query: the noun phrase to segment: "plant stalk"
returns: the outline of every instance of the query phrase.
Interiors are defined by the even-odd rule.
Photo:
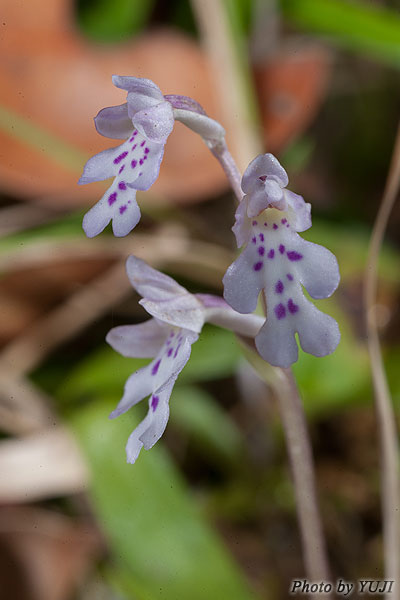
[[[376,307],[378,276],[378,258],[388,220],[400,188],[400,127],[399,125],[386,185],[371,236],[364,281],[364,300],[368,350],[369,352],[381,449],[382,491],[383,546],[385,570],[385,579],[396,581],[392,593],[386,595],[387,600],[399,600],[400,596],[400,480],[398,435],[396,429],[396,421],[384,368],[379,339]]]
[[[273,370],[278,380],[277,390],[280,410],[288,453],[291,466],[304,561],[306,575],[310,582],[329,582],[329,569],[325,542],[317,497],[315,475],[311,443],[303,407],[292,370],[274,367]],[[260,364],[266,365],[262,359],[256,360],[254,352],[246,353],[250,361],[266,383],[272,383],[266,379],[265,369]],[[236,168],[230,168],[229,180],[236,194],[236,189],[240,188],[240,171]],[[229,155],[228,164],[236,164],[226,147],[224,151],[225,159]],[[330,600],[330,594],[323,594],[324,600]],[[313,594],[314,598],[322,597],[319,593]],[[265,298],[263,294],[264,308],[266,313]]]

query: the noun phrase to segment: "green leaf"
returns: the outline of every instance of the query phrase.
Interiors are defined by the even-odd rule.
[[[103,347],[95,352],[78,365],[69,376],[65,378],[57,392],[57,396],[62,402],[74,400],[79,401],[105,394],[109,395],[122,396],[125,381],[135,371],[148,363],[149,359],[136,359],[123,357],[105,343]],[[197,342],[193,345],[190,359],[179,376],[178,384],[212,380],[230,376],[235,372],[238,361],[241,355],[240,349],[233,333],[211,325],[206,325],[203,329]]]
[[[0,106],[0,130],[7,133],[31,147],[35,149],[39,153],[44,153],[48,159],[72,172],[79,174],[84,164],[87,160],[88,156],[78,148],[43,128],[43,127],[33,123],[28,119],[19,115],[10,109]]]
[[[203,329],[197,342],[193,344],[191,358],[179,377],[180,383],[187,383],[195,381],[208,381],[230,376],[235,372],[237,364],[240,358],[241,352],[235,336],[232,332],[210,325],[206,325]]]
[[[188,490],[160,442],[149,452],[143,450],[135,466],[125,464],[124,444],[134,426],[129,414],[111,422],[106,418],[115,403],[107,401],[97,401],[91,405],[76,412],[72,420],[73,427],[81,443],[91,469],[92,479],[91,497],[95,512],[109,541],[112,552],[112,559],[130,580],[130,594],[134,589],[139,600],[190,598],[192,600],[207,600],[223,598],[234,598],[238,600],[249,600],[253,598],[241,574],[222,544],[196,508]]]
[[[172,424],[177,424],[180,430],[184,430],[201,445],[202,449],[216,458],[216,455],[226,460],[233,461],[240,457],[240,453],[243,448],[243,441],[241,433],[228,414],[224,411],[210,394],[203,390],[194,386],[175,385],[171,402],[171,415],[170,420]]]
[[[352,2],[343,0],[324,0],[320,3],[313,0],[281,0],[284,15],[300,26],[321,35],[328,36],[331,41],[387,62],[398,67],[400,66],[400,16],[398,11],[388,9],[381,6],[376,6],[371,3]]]
[[[341,333],[341,341],[333,354],[320,358],[299,351],[299,361],[292,366],[301,391],[307,413],[315,415],[339,410],[347,406],[371,400],[371,395],[368,391],[370,378],[368,354],[365,345],[356,340],[350,324],[344,312],[340,310],[333,298],[315,303],[318,308],[334,317],[339,322]]]
[[[119,41],[129,37],[138,33],[144,28],[148,21],[154,6],[154,0],[114,0],[111,2],[108,0],[78,0],[78,21],[80,26],[84,33],[96,40],[106,42]]]

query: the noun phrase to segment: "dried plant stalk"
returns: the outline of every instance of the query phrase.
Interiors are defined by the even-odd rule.
[[[376,307],[378,267],[378,258],[388,220],[398,194],[400,185],[400,126],[399,126],[393,153],[391,165],[382,199],[371,235],[364,281],[364,300],[368,351],[369,351],[377,417],[380,437],[382,477],[382,509],[384,548],[385,578],[396,581],[397,585],[387,597],[396,600],[400,599],[400,487],[399,448],[395,417],[383,363],[379,340]]]

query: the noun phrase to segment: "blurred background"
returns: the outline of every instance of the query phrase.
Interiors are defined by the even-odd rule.
[[[124,273],[125,258],[132,252],[175,277],[191,291],[221,293],[221,277],[236,253],[232,232],[234,202],[220,167],[201,140],[178,123],[169,139],[159,179],[147,193],[138,193],[142,222],[128,238],[114,239],[108,231],[89,241],[81,229],[82,214],[99,199],[107,184],[76,185],[86,159],[115,143],[96,134],[92,119],[102,107],[124,102],[124,93],[111,85],[112,73],[152,78],[164,93],[190,95],[226,127],[228,142],[241,169],[261,150],[274,152],[288,171],[291,188],[313,204],[313,227],[304,237],[328,247],[337,255],[343,279],[337,293],[320,305],[340,322],[342,341],[334,355],[321,359],[302,354],[295,368],[312,436],[322,512],[334,579],[382,578],[379,453],[361,301],[367,244],[383,190],[399,116],[400,18],[399,1],[293,0],[81,0],[2,0],[0,10],[0,553],[0,598],[18,600],[212,600],[287,599],[290,579],[304,576],[294,502],[286,453],[275,398],[248,365],[233,334],[207,325],[173,391],[170,421],[162,440],[132,467],[124,462],[127,437],[144,412],[140,405],[112,423],[106,418],[120,398],[125,379],[146,361],[121,358],[103,340],[111,326],[139,322],[146,317]],[[378,314],[386,367],[397,414],[400,408],[400,275],[400,209],[395,207],[380,262]]]

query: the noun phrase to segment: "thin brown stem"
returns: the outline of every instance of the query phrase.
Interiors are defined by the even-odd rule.
[[[325,543],[319,510],[316,489],[315,473],[310,439],[303,407],[294,376],[291,369],[277,369],[280,382],[279,405],[291,467],[296,501],[296,507],[300,529],[306,573],[308,578],[312,581],[329,581],[329,570]],[[324,598],[329,598],[328,594],[324,594]]]
[[[248,63],[244,43],[240,44],[240,36],[237,31],[233,31],[232,25],[227,8],[229,4],[221,0],[190,0],[203,45],[210,61],[216,95],[220,102],[221,121],[227,130],[229,143],[233,154],[241,169],[245,168],[252,158],[262,150],[262,145],[257,120],[257,105],[251,83],[250,69]]]
[[[379,340],[376,306],[378,275],[378,258],[388,220],[398,194],[400,185],[400,125],[398,130],[390,168],[381,204],[375,222],[370,241],[364,284],[364,296],[368,351],[370,356],[372,378],[375,396],[375,403],[380,436],[382,475],[382,508],[385,574],[385,578],[397,582],[390,596],[391,600],[398,600],[400,596],[400,487],[399,448],[395,417],[385,373]]]

